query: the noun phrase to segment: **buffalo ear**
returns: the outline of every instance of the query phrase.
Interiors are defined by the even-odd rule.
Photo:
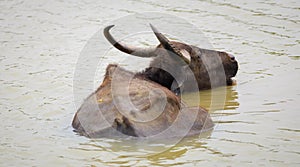
[[[180,52],[184,58],[186,58],[190,63],[191,61],[191,56],[189,52],[185,49],[181,49]]]
[[[188,63],[189,65],[190,61],[186,56],[185,54],[184,56],[180,49],[175,46],[161,33],[151,24],[150,25],[150,26],[152,30],[161,44],[165,49],[170,51],[176,54],[177,55],[183,60],[187,63]]]

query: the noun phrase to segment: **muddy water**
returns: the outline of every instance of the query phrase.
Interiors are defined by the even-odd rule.
[[[79,166],[128,165],[147,166],[151,165],[220,166],[300,166],[300,125],[299,121],[300,79],[299,47],[300,41],[300,4],[298,0],[275,1],[256,0],[252,1],[233,0],[225,2],[220,0],[183,2],[162,1],[81,1],[74,3],[62,1],[0,1],[0,42],[1,46],[0,59],[0,110],[1,129],[0,134],[0,166]],[[91,140],[73,133],[70,124],[81,97],[85,96],[95,88],[89,87],[83,91],[82,96],[74,96],[73,85],[74,75],[80,54],[91,37],[111,21],[127,15],[146,11],[154,11],[169,14],[183,18],[199,28],[209,40],[215,49],[227,51],[235,55],[241,67],[236,78],[238,85],[217,90],[201,92],[201,105],[209,109],[216,124],[215,130],[199,136],[187,138],[174,146],[167,142],[155,143],[146,143],[139,141],[112,139]],[[124,64],[131,68],[137,64],[142,68],[141,60],[133,60]],[[99,62],[99,55],[95,52],[91,62]],[[115,57],[111,60],[106,58],[106,62],[121,62]],[[96,79],[85,81],[93,84],[102,82]],[[223,97],[223,101],[214,101],[211,97]],[[141,45],[152,44],[146,42],[141,38]],[[165,152],[156,154],[161,148],[165,148]],[[99,66],[98,71],[104,70],[106,66]],[[194,94],[185,95],[193,99]],[[102,72],[93,75],[102,76]]]

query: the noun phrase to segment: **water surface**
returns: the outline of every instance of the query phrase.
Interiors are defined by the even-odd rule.
[[[300,4],[298,0],[275,1],[256,0],[252,1],[232,0],[228,1],[214,0],[183,2],[131,0],[125,1],[96,1],[90,0],[71,3],[64,1],[0,1],[0,50],[0,84],[0,117],[1,121],[0,142],[0,166],[79,166],[128,165],[147,166],[151,165],[220,166],[300,166],[300,125],[299,121],[300,113],[300,75],[299,51],[300,37]],[[215,94],[225,97],[225,103],[211,105],[211,91],[201,92],[201,105],[209,109],[216,124],[214,131],[198,136],[188,137],[173,147],[164,142],[157,144],[115,139],[105,139],[93,140],[79,136],[72,132],[71,121],[81,99],[73,95],[73,80],[78,57],[89,39],[97,32],[111,21],[127,15],[146,11],[154,11],[170,14],[185,19],[200,29],[215,49],[227,51],[235,55],[241,66],[236,77],[237,85],[225,88],[226,92],[215,90]],[[106,60],[116,63],[121,62],[131,68],[142,60],[133,59],[127,64],[117,58],[122,53],[115,51],[116,57]],[[150,42],[141,38],[136,42],[146,46]],[[86,80],[86,83],[99,84],[101,80]],[[93,87],[84,90],[85,95],[93,91]],[[99,62],[97,52],[91,61]],[[168,150],[156,155],[160,148],[165,148]],[[106,66],[99,66],[98,71],[104,70]],[[103,76],[102,72],[90,75]],[[202,43],[192,43],[200,47]]]

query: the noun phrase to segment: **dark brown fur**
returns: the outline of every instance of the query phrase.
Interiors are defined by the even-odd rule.
[[[174,46],[180,50],[186,50],[189,54],[191,58],[191,62],[192,63],[188,64],[197,82],[198,90],[203,90],[226,85],[232,85],[232,81],[231,78],[235,76],[237,72],[238,68],[237,62],[233,56],[225,52],[203,49],[190,45],[178,42],[170,41]],[[144,70],[141,74],[146,76],[148,79],[158,83],[170,89],[173,82],[175,81],[173,76],[168,72],[160,68],[156,68],[162,64],[169,69],[176,69],[180,67],[179,63],[173,60],[171,56],[159,52],[163,54],[154,58],[149,67]],[[213,63],[213,59],[220,60],[220,63],[216,62],[215,66],[214,64],[204,65],[208,62],[203,62],[203,59],[207,58],[207,57],[211,59]],[[209,73],[213,73],[217,70],[219,76],[213,76],[209,76]],[[161,45],[158,45],[157,49],[163,49]],[[211,82],[211,77],[216,81],[212,84]],[[189,83],[185,81],[186,86],[187,88]],[[194,91],[196,90],[191,90],[185,89],[188,91]],[[211,68],[208,67],[211,66]]]

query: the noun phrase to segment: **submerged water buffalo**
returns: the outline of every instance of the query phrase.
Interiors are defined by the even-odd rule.
[[[104,137],[120,135],[126,135],[138,137],[151,137],[155,136],[162,137],[183,136],[196,134],[213,128],[213,123],[208,113],[204,108],[198,107],[188,107],[177,95],[186,91],[197,91],[212,88],[218,86],[233,84],[231,78],[235,76],[238,68],[237,62],[233,56],[224,52],[203,49],[190,45],[178,42],[170,41],[151,25],[151,27],[160,43],[157,47],[143,48],[132,47],[118,42],[112,37],[109,31],[113,26],[109,26],[104,29],[104,34],[110,43],[118,49],[129,54],[141,57],[154,57],[149,67],[138,73],[134,73],[112,64],[107,67],[105,76],[103,81],[99,88],[87,98],[78,110],[73,119],[72,125],[77,132],[88,137]]]

